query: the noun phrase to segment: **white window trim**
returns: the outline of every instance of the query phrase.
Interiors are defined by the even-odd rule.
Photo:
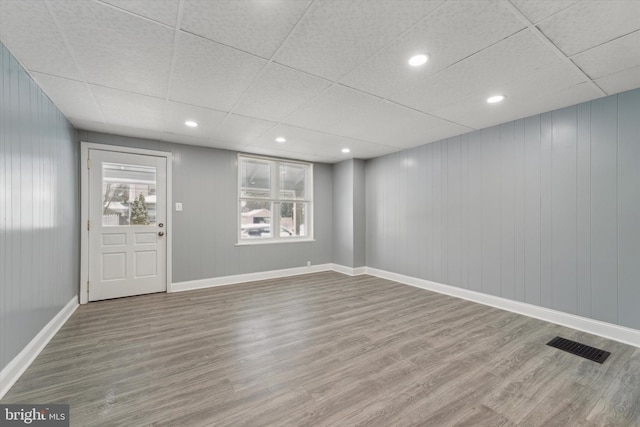
[[[237,224],[236,229],[237,231],[236,246],[310,242],[314,242],[313,221],[314,202],[313,195],[313,163],[287,159],[246,154],[238,153],[236,162],[237,174],[237,194],[236,201],[237,211],[236,218]],[[271,202],[278,206],[282,202],[303,202],[308,204],[306,223],[305,225],[307,235],[298,237],[281,237],[279,233],[272,232],[270,237],[249,239],[241,237],[241,188],[242,180],[240,164],[241,158],[250,159],[254,159],[273,162],[274,166],[271,171],[271,198],[267,199],[256,198],[253,200],[261,200]],[[307,197],[303,200],[286,199],[282,200],[279,199],[279,188],[280,184],[278,174],[280,163],[305,165],[308,169],[306,188]],[[280,230],[280,217],[276,214],[277,210],[275,208],[272,213],[274,223],[271,225],[274,230]]]

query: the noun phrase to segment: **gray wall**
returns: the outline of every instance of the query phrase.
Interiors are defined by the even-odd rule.
[[[366,265],[365,195],[365,161],[357,159],[349,159],[333,165],[333,263],[354,268]]]
[[[372,160],[367,163],[367,266],[529,303],[616,324],[640,329],[640,89],[485,129]]]
[[[366,184],[365,176],[366,168],[366,164],[365,160],[353,159],[353,207],[354,235],[354,268],[366,266],[366,198],[365,194]]]
[[[237,208],[237,153],[223,150],[83,131],[79,131],[80,141],[167,151],[173,154],[173,178],[172,187],[174,208],[177,201],[183,203],[183,212],[173,212],[173,265],[172,282],[178,282],[305,266],[308,260],[315,264],[331,263],[332,237],[332,165],[314,164],[314,242],[288,243],[265,245],[236,246]]]
[[[350,160],[346,160],[333,165],[333,245],[332,262],[341,265],[349,267],[353,267],[354,263],[354,254],[353,241],[354,237],[353,222],[353,162]]]
[[[4,368],[78,292],[79,271],[78,146],[74,130],[62,114],[21,67],[4,46],[0,44],[0,311],[0,369]]]

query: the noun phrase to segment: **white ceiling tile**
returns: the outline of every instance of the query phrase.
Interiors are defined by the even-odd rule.
[[[304,103],[308,101],[330,85],[328,81],[276,64],[270,63],[254,84],[245,94],[234,110],[235,113],[243,115],[267,120],[280,121]]]
[[[280,63],[333,80],[337,80],[360,63],[397,37],[442,3],[442,0],[406,0],[401,2],[386,0],[325,0],[315,2],[274,59]]]
[[[210,138],[207,142],[206,146],[212,147],[213,148],[229,150],[236,151],[243,151],[246,145],[236,141],[220,140],[214,138]]]
[[[109,129],[107,125],[102,122],[98,122],[87,120],[73,119],[75,120],[70,120],[73,126],[77,129],[105,133],[109,133]]]
[[[178,11],[179,0],[99,0],[101,1],[145,17],[152,20],[174,27],[176,26]]]
[[[279,150],[294,153],[303,153],[309,155],[350,158],[340,151],[344,148],[350,148],[351,152],[350,157],[369,158],[385,154],[394,150],[391,146],[364,141],[360,141],[352,138],[315,131],[282,124],[277,127],[267,132],[254,141],[251,145],[253,147],[262,147],[266,149]],[[275,142],[275,138],[280,135],[286,135],[287,140],[284,144]]]
[[[613,94],[629,90],[635,89],[640,87],[640,66],[630,68],[620,72],[612,74],[596,80],[596,84],[599,86],[609,94]]]
[[[619,38],[574,56],[572,60],[585,72],[593,79],[595,79],[640,65],[640,30],[636,32]]]
[[[165,98],[169,79],[169,70],[173,45],[173,31],[163,26],[118,10],[100,3],[85,1],[65,1],[57,0],[48,3],[63,29],[80,67],[89,83]]]
[[[558,13],[540,24],[539,28],[554,44],[566,54],[571,56],[624,35],[640,29],[640,0],[588,0],[576,4]]]
[[[537,23],[570,6],[578,2],[580,0],[534,0],[536,1],[528,0],[510,0],[513,5],[533,23]]]
[[[337,125],[330,128],[330,132],[348,137],[394,147],[408,147],[422,144],[446,137],[470,131],[470,129],[445,121],[387,101],[382,101],[352,117],[346,119]]]
[[[185,135],[196,138],[209,138],[218,128],[222,123],[227,115],[227,113],[205,108],[170,101],[165,105],[164,131],[174,134]],[[196,127],[189,127],[184,124],[188,120],[195,121],[199,125]]]
[[[90,89],[94,96],[102,112],[107,123],[110,127],[114,125],[143,129],[148,129],[152,131],[162,133],[164,125],[164,113],[166,101],[162,99],[117,90],[98,86],[90,86]]]
[[[307,128],[319,130],[333,125],[360,112],[364,109],[380,101],[380,98],[363,93],[346,87],[341,85],[335,85],[320,96],[298,110],[290,117],[285,120],[285,123]]]
[[[187,31],[265,58],[270,58],[308,7],[310,0],[272,0],[268,1],[248,0],[186,0],[184,7],[181,28]]]
[[[481,89],[491,90],[493,88],[508,84],[515,85],[526,82],[528,76],[555,63],[561,63],[560,59],[553,50],[546,45],[530,30],[524,30],[482,51],[463,60],[440,72],[412,85],[390,98],[394,101],[428,113],[443,107],[465,101],[470,93],[474,93]]]
[[[224,143],[229,143],[245,145],[251,142],[256,138],[275,126],[276,122],[267,121],[238,115],[234,114],[230,114],[222,124],[211,137],[212,142],[216,145]]]
[[[168,142],[201,146],[210,146],[209,142],[209,138],[200,136],[180,134],[173,133],[169,131],[163,133],[161,140]]]
[[[164,135],[163,132],[152,129],[147,128],[143,128],[132,126],[121,125],[113,124],[109,126],[109,133],[117,135],[121,135],[130,137],[150,139],[151,140],[159,141],[163,140]]]
[[[539,91],[534,88],[529,88],[526,93],[520,94],[517,99],[514,99],[513,107],[514,111],[508,120],[512,120],[525,117],[574,105],[589,101],[598,98],[602,96],[600,91],[593,87],[593,85],[585,82],[572,86],[565,87],[560,90],[547,92],[545,91]]]
[[[0,40],[20,61],[27,69],[77,80],[83,80],[82,75],[56,26],[55,21],[48,11],[45,3],[41,0],[25,0],[21,1],[9,0],[0,0]]]
[[[196,36],[180,32],[171,87],[170,99],[189,104],[225,111],[229,111],[264,67],[266,61],[254,56]]]
[[[401,89],[417,82],[465,58],[474,53],[486,48],[524,28],[524,24],[515,18],[511,12],[500,3],[483,0],[459,1],[448,2],[429,15],[409,32],[341,80],[344,84],[379,96],[390,97]],[[429,55],[429,60],[424,66],[415,68],[408,65],[408,59],[416,53],[424,53]]]
[[[472,128],[482,128],[506,122],[545,110],[539,110],[542,103],[547,102],[554,105],[549,110],[566,106],[574,101],[579,102],[599,96],[599,91],[591,84],[584,85],[585,79],[568,64],[563,62],[554,64],[527,77],[527,83],[517,82],[506,83],[492,88],[482,89],[468,95],[465,99],[433,111],[434,115],[463,124]],[[492,93],[504,93],[507,97],[503,102],[495,104],[486,103],[487,96]],[[561,93],[565,95],[571,100],[563,105]]]
[[[84,82],[72,80],[40,73],[32,72],[33,77],[37,83],[45,92],[54,103],[70,121],[74,124],[79,121],[85,121],[90,122],[102,117],[101,112],[91,93]]]

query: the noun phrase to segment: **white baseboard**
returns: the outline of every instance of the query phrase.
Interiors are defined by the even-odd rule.
[[[640,330],[591,319],[530,304],[507,299],[470,290],[386,271],[367,267],[366,273],[374,276],[391,280],[416,287],[460,298],[509,311],[557,324],[634,346],[640,348]]]
[[[334,271],[344,274],[352,276],[356,276],[366,274],[366,268],[368,267],[356,267],[356,268],[344,266],[339,264],[331,264],[331,269]]]
[[[31,364],[48,343],[56,334],[78,307],[78,296],[76,295],[59,311],[27,345],[0,373],[0,399],[4,396]]]
[[[235,275],[212,278],[172,283],[169,292],[176,292],[192,290],[243,283],[247,282],[271,279],[299,275],[332,270],[332,264],[321,264],[309,266],[260,272]]]

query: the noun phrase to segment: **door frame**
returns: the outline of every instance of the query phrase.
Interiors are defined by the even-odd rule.
[[[81,232],[80,273],[80,304],[88,304],[89,258],[89,233],[88,229],[89,213],[89,150],[108,151],[129,154],[137,154],[166,158],[166,187],[167,191],[166,200],[166,264],[166,292],[171,292],[172,260],[172,153],[160,151],[102,144],[81,141],[81,148],[80,170],[81,180],[80,199],[81,205],[81,216],[80,228]]]

